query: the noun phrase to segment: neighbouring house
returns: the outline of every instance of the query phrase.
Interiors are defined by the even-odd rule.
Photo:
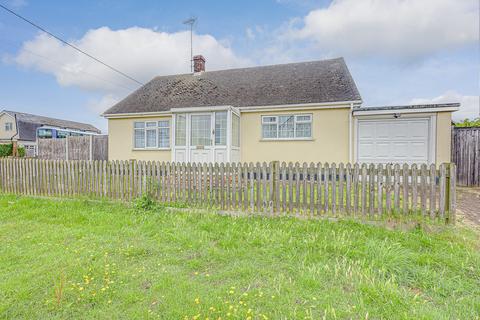
[[[17,142],[18,146],[24,146],[27,156],[35,156],[37,148],[37,139],[60,138],[64,138],[68,136],[76,136],[100,134],[100,130],[89,124],[40,116],[31,114],[5,110],[0,112],[0,144]]]
[[[113,160],[133,159],[184,162],[257,162],[277,160],[282,161],[317,162],[420,163],[441,163],[450,161],[451,113],[459,109],[459,104],[444,104],[376,107],[361,107],[362,99],[343,58],[317,61],[205,72],[205,59],[201,56],[194,56],[194,73],[157,77],[106,111],[103,116],[108,119],[109,137],[109,158]]]

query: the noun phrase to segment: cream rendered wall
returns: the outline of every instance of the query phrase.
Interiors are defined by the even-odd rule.
[[[170,128],[172,125],[171,116],[165,117],[150,117],[152,118],[140,117],[136,118],[108,119],[108,154],[109,160],[126,160],[135,159],[140,160],[171,161],[171,150],[160,150],[156,149],[146,150],[134,150],[133,145],[133,126],[135,121],[149,121],[170,120]],[[170,137],[172,137],[172,133],[170,129]],[[170,141],[170,145],[172,145],[172,141]]]
[[[13,137],[12,136],[16,134],[16,125],[14,117],[4,113],[5,114],[0,115],[0,140],[9,140]],[[12,123],[12,131],[5,131],[5,125],[8,121]]]
[[[273,161],[314,162],[348,162],[349,158],[349,120],[350,106],[345,104],[345,107],[341,107],[310,110],[286,111],[281,110],[265,112],[241,112],[241,162]],[[278,141],[266,141],[262,140],[262,136],[261,115],[284,115],[286,114],[312,114],[312,140],[304,141],[300,140]]]
[[[451,112],[438,112],[436,120],[437,131],[436,136],[436,164],[438,165],[445,162],[451,162],[451,132],[452,128],[451,121]]]

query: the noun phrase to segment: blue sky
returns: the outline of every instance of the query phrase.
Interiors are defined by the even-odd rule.
[[[2,4],[33,20],[47,29],[144,83],[156,75],[189,72],[189,36],[181,22],[193,14],[198,18],[194,40],[194,54],[204,54],[207,60],[207,70],[312,60],[344,56],[366,105],[442,102],[462,102],[462,109],[455,118],[478,117],[479,107],[480,61],[478,0],[338,0],[334,1],[292,0],[222,1],[77,1],[0,0]],[[50,38],[12,15],[0,10],[0,108],[10,109],[92,123],[106,131],[106,121],[99,116],[101,112],[139,86]]]

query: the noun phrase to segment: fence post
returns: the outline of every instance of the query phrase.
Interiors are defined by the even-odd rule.
[[[445,163],[446,170],[445,193],[445,208],[447,208],[446,223],[449,224],[455,224],[455,217],[456,213],[455,204],[455,180],[455,165],[451,163]],[[451,180],[453,176],[453,181]]]
[[[89,160],[91,161],[93,158],[93,135],[90,135],[89,138]]]
[[[69,161],[69,136],[66,136],[65,139],[65,160]]]
[[[279,185],[278,187],[278,182],[279,168],[280,162],[278,161],[273,161],[272,164],[272,169],[271,173],[272,185],[271,195],[272,199],[271,210],[272,214],[278,207],[278,196],[277,198],[278,192],[277,192]]]

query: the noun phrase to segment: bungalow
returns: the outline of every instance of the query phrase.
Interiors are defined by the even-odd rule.
[[[89,135],[101,133],[99,129],[89,124],[82,123],[71,121],[52,118],[13,111],[4,110],[0,112],[0,144],[3,144],[15,142],[26,149],[27,156],[32,156],[36,155],[37,138],[63,138],[70,135]]]
[[[183,162],[218,162],[297,161],[301,162],[438,163],[450,161],[451,113],[458,110],[459,104],[444,104],[384,107],[361,107],[361,97],[343,58],[308,62],[205,72],[205,59],[201,56],[194,56],[194,73],[157,77],[106,111],[103,116],[108,119],[109,137],[109,159],[114,160],[134,159]]]

